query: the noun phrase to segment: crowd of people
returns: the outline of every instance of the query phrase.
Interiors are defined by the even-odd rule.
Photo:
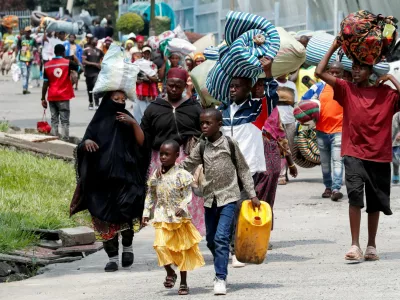
[[[134,260],[132,241],[135,232],[152,221],[155,231],[154,247],[159,264],[166,269],[165,288],[172,289],[177,281],[177,275],[172,266],[177,266],[180,273],[179,295],[189,295],[187,273],[205,264],[198,246],[202,235],[206,235],[207,245],[213,255],[215,268],[214,291],[217,296],[227,294],[228,256],[232,255],[232,267],[245,267],[235,256],[234,234],[242,201],[250,198],[254,208],[258,208],[263,200],[273,208],[278,185],[289,184],[289,175],[297,178],[298,172],[291,153],[297,126],[293,111],[298,102],[316,98],[320,101],[320,117],[315,127],[320,154],[324,189],[321,197],[337,201],[343,198],[342,190],[344,169],[348,197],[352,244],[345,256],[346,260],[379,260],[375,243],[380,211],[390,216],[390,194],[392,150],[397,161],[392,182],[399,183],[399,163],[400,119],[398,114],[392,119],[398,105],[400,85],[393,76],[387,75],[380,78],[376,86],[369,84],[372,67],[354,63],[351,74],[337,61],[328,66],[329,59],[340,45],[336,40],[317,68],[304,63],[294,74],[285,74],[275,79],[272,75],[273,60],[264,57],[259,60],[266,75],[254,85],[248,77],[234,77],[230,84],[230,96],[218,107],[202,107],[189,75],[193,68],[207,60],[203,53],[186,56],[174,51],[167,55],[159,54],[148,45],[144,36],[131,34],[122,45],[125,59],[132,62],[149,61],[155,75],[151,77],[140,71],[136,84],[136,96],[132,107],[126,107],[128,99],[125,91],[117,90],[101,95],[92,92],[101,69],[101,62],[113,41],[111,37],[104,35],[96,22],[94,33],[87,33],[82,45],[76,44],[76,36],[60,32],[44,35],[42,48],[43,78],[42,106],[52,111],[52,134],[69,138],[69,100],[74,97],[73,84],[77,90],[80,72],[85,74],[90,110],[96,111],[77,150],[77,166],[78,182],[71,206],[71,215],[86,209],[91,213],[94,228],[104,242],[104,248],[109,258],[105,271],[117,271],[119,267],[118,234],[122,235],[122,268],[131,266]],[[30,28],[25,28],[15,46],[2,52],[2,71],[6,74],[14,60],[20,62],[24,94],[28,94],[29,76],[32,66],[41,64],[36,55],[37,43],[31,36]],[[366,195],[369,235],[367,248],[364,255],[359,242],[361,210],[364,206],[364,190]],[[193,185],[199,183],[202,174],[202,192],[194,192]],[[308,37],[302,36],[299,41],[307,48]],[[390,80],[397,90],[381,84]],[[57,132],[61,120],[61,134]]]

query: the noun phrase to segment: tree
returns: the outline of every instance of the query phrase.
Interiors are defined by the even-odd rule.
[[[116,26],[118,31],[120,31],[125,34],[127,34],[133,32],[133,33],[137,33],[141,32],[144,28],[144,22],[142,18],[142,17],[135,13],[127,13],[118,18]]]
[[[26,5],[24,0],[1,0],[0,3],[0,11],[11,11],[22,10],[26,9]]]

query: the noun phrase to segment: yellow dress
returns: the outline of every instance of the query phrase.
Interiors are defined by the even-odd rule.
[[[150,177],[148,182],[149,190],[145,202],[144,217],[149,217],[152,209],[155,205],[153,224],[155,231],[155,240],[153,246],[157,254],[159,266],[163,266],[173,264],[177,266],[180,271],[190,271],[205,265],[204,259],[201,253],[198,245],[202,238],[200,234],[192,223],[190,214],[187,207],[192,198],[191,183],[193,182],[193,178],[191,174],[175,165],[165,174],[158,178],[155,173]],[[175,210],[178,208],[182,208],[184,212],[182,217],[175,217]]]

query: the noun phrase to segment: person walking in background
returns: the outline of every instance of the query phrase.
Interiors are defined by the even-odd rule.
[[[37,47],[35,39],[31,37],[31,27],[27,26],[24,30],[24,34],[20,38],[17,43],[18,53],[18,58],[19,66],[21,70],[22,83],[23,87],[23,94],[31,94],[28,90],[29,83],[30,71],[33,59],[33,54],[32,52],[34,47]]]
[[[323,180],[326,190],[322,193],[322,198],[331,198],[334,202],[343,198],[341,191],[343,176],[343,161],[341,156],[342,138],[343,109],[334,98],[334,93],[333,89],[330,85],[323,82],[319,82],[312,86],[310,90],[305,93],[302,99],[304,101],[316,98],[320,103],[320,117],[316,124],[316,131],[318,147],[320,151],[321,165]],[[343,65],[339,62],[333,62],[329,67],[327,72],[331,75],[337,78],[343,78]]]
[[[113,38],[114,34],[114,29],[112,25],[111,15],[110,18],[107,18],[107,24],[105,28],[105,36],[108,37]]]
[[[198,66],[204,62],[206,60],[204,54],[200,52],[195,54],[193,59],[194,63],[194,66]]]
[[[279,99],[277,108],[278,108],[280,117],[284,128],[286,137],[289,144],[289,148],[293,150],[294,139],[296,132],[296,121],[293,113],[294,109],[294,105],[298,102],[298,97],[296,85],[291,81],[287,79],[287,75],[285,74],[275,79],[277,82],[280,88],[278,88],[278,93]],[[288,165],[286,159],[283,159],[282,162],[281,172],[279,182],[280,185],[286,185],[289,178],[288,177]]]
[[[308,90],[312,85],[311,81],[317,81],[317,77],[316,79],[315,74],[316,67],[304,63],[300,68],[300,69],[293,74],[289,76],[289,80],[295,83],[297,93],[297,97],[296,102],[300,102],[301,98]]]
[[[134,42],[133,41],[128,39],[125,43],[125,58],[129,60],[130,61],[132,60],[132,56],[131,49],[133,48],[134,44]]]
[[[108,51],[110,47],[113,42],[113,39],[110,37],[106,37],[103,44],[102,45],[101,50],[105,56]]]
[[[82,63],[83,50],[80,45],[76,44],[76,35],[74,34],[70,34],[69,36],[69,40],[65,42],[63,44],[66,50],[66,57],[76,57],[81,65]],[[80,77],[80,73],[76,75],[77,79],[75,83],[75,90],[78,90],[78,85]]]
[[[140,52],[141,51],[142,53],[144,45],[145,41],[145,40],[144,36],[138,35],[137,35],[135,39],[136,41],[136,45]]]
[[[41,59],[40,54],[37,48],[33,48],[33,59],[30,72],[31,72],[30,77],[31,80],[35,80],[36,82],[36,87],[40,87],[40,76],[41,78],[40,71]]]
[[[99,19],[95,19],[94,21],[93,36],[99,40],[104,39],[106,37],[105,28],[101,26],[100,27],[100,23]]]
[[[171,289],[174,287],[177,276],[171,265],[177,266],[180,272],[181,279],[178,294],[181,295],[189,295],[189,288],[187,282],[187,272],[206,265],[199,247],[202,238],[196,228],[191,221],[191,216],[187,206],[192,200],[192,190],[191,185],[193,181],[193,176],[188,172],[176,165],[176,161],[180,154],[180,145],[174,140],[167,140],[160,147],[161,172],[162,176],[158,176],[158,169],[151,175],[147,185],[149,188],[146,198],[142,224],[146,226],[149,220],[151,212],[155,206],[153,225],[155,229],[155,240],[153,246],[157,254],[159,266],[163,266],[167,273],[164,283],[164,288]]]
[[[15,45],[9,46],[9,49],[4,52],[2,58],[2,63],[1,67],[2,75],[8,75],[9,72],[11,68],[11,66],[16,60]]]
[[[42,56],[43,62],[44,64],[49,61],[53,59],[55,55],[54,54],[54,47],[59,44],[60,44],[64,43],[58,38],[56,33],[52,33],[52,32],[47,33],[45,32],[43,36],[43,42]]]
[[[143,157],[144,151],[142,147],[144,142],[144,135],[139,125],[125,108],[127,97],[123,91],[112,91],[105,94],[99,108],[96,112],[87,129],[81,143],[77,146],[77,174],[79,179],[70,210],[71,215],[87,209],[91,216],[94,229],[103,242],[104,248],[109,260],[105,267],[105,272],[116,272],[119,268],[119,233],[122,237],[122,267],[126,268],[131,266],[134,261],[134,256],[132,244],[134,234],[133,225],[141,221],[144,206],[146,170]]]
[[[400,112],[398,112],[393,116],[392,125],[392,138],[393,158],[393,162],[392,160],[393,168],[392,183],[395,184],[399,184],[400,180],[399,176],[400,154]]]
[[[70,100],[75,97],[70,79],[70,71],[73,70],[78,72],[80,67],[72,61],[65,59],[65,47],[62,45],[56,45],[54,51],[56,56],[50,61],[45,64],[44,69],[44,82],[42,90],[42,105],[46,110],[48,106],[50,106],[51,118],[51,125],[52,129],[51,134],[55,136],[59,136],[59,121],[61,121],[61,138],[68,141],[69,137],[70,107]],[[48,91],[47,101],[46,100],[46,95]]]
[[[90,46],[83,51],[82,60],[84,67],[84,72],[86,79],[87,90],[89,99],[89,110],[98,109],[99,105],[99,97],[95,94],[92,93],[94,87],[96,83],[98,75],[101,69],[101,62],[104,56],[103,52],[100,49],[96,48],[98,40],[95,36],[91,41]],[[94,104],[92,103],[94,98]]]
[[[334,98],[343,108],[342,155],[344,159],[346,185],[349,198],[349,215],[352,241],[351,247],[345,256],[345,260],[360,260],[364,256],[359,243],[361,216],[361,210],[364,206],[364,187],[365,189],[368,218],[368,242],[366,251],[363,259],[374,261],[379,259],[376,248],[376,238],[381,210],[386,215],[392,215],[390,204],[390,191],[392,152],[391,138],[392,120],[399,103],[400,83],[391,75],[384,75],[378,79],[375,86],[371,86],[369,80],[372,70],[372,65],[364,65],[354,62],[352,67],[353,83],[335,77],[325,71],[331,57],[340,46],[336,38],[332,45],[319,64],[315,74],[332,87],[334,91]],[[390,80],[397,90],[382,83]]]

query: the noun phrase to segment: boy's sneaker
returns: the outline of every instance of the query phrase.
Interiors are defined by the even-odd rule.
[[[94,107],[93,103],[90,103],[88,108],[89,110],[93,110],[94,108]]]
[[[235,255],[232,255],[232,267],[235,268],[241,268],[246,266],[246,264],[239,261],[237,259]]]
[[[98,110],[99,106],[100,105],[95,105],[94,109],[97,110]]]
[[[215,278],[214,281],[214,294],[217,295],[225,295],[227,294],[226,285],[226,281],[218,278]]]

